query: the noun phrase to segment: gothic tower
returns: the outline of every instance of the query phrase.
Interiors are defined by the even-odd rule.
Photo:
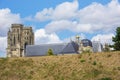
[[[7,34],[8,38],[7,36],[7,50],[6,48],[7,52],[7,57],[23,57],[25,53],[26,44],[27,45],[33,45],[34,43],[34,34],[32,28],[33,27],[25,27],[21,24],[12,24],[10,29],[9,30]]]
[[[83,51],[83,44],[81,40],[79,35],[76,35],[76,42],[79,46],[78,53],[82,53]]]

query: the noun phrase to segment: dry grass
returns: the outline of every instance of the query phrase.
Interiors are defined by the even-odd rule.
[[[111,52],[107,53],[94,53],[96,54],[91,53],[71,55],[55,56],[37,57],[20,58],[0,59],[0,80],[120,80],[120,52]]]

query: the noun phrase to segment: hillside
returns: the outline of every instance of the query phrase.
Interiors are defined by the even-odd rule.
[[[74,55],[53,56],[39,57],[18,58],[0,58],[0,80],[120,80],[120,52],[113,52],[109,53],[95,53],[97,54],[90,53]]]

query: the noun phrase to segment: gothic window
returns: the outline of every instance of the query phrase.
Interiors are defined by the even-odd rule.
[[[18,35],[18,41],[19,39],[19,33]]]
[[[17,29],[18,34],[19,33],[19,29]]]
[[[10,44],[12,47],[12,39],[9,40],[11,41]]]
[[[15,35],[14,38],[14,46],[16,42],[15,41]]]
[[[28,36],[28,31],[27,34]]]

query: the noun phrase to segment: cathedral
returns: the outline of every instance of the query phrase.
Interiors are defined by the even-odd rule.
[[[6,49],[7,53],[7,57],[23,57],[25,54],[26,49],[26,45],[34,45],[34,33],[32,29],[32,27],[25,27],[24,25],[20,24],[12,24],[10,29],[9,30],[7,34],[7,48]]]
[[[49,49],[53,49],[52,50],[54,54],[54,55],[73,54],[87,52],[100,52],[102,51],[102,47],[100,43],[96,42],[93,42],[93,44],[90,40],[86,39],[82,39],[81,41],[80,36],[76,36],[76,41],[72,41],[72,39],[70,42],[66,43],[60,43],[44,44],[46,43],[34,45],[34,33],[32,27],[25,27],[24,25],[20,24],[12,24],[10,29],[9,30],[7,34],[7,46],[6,50],[7,54],[7,57],[25,57],[42,56],[46,56]]]

